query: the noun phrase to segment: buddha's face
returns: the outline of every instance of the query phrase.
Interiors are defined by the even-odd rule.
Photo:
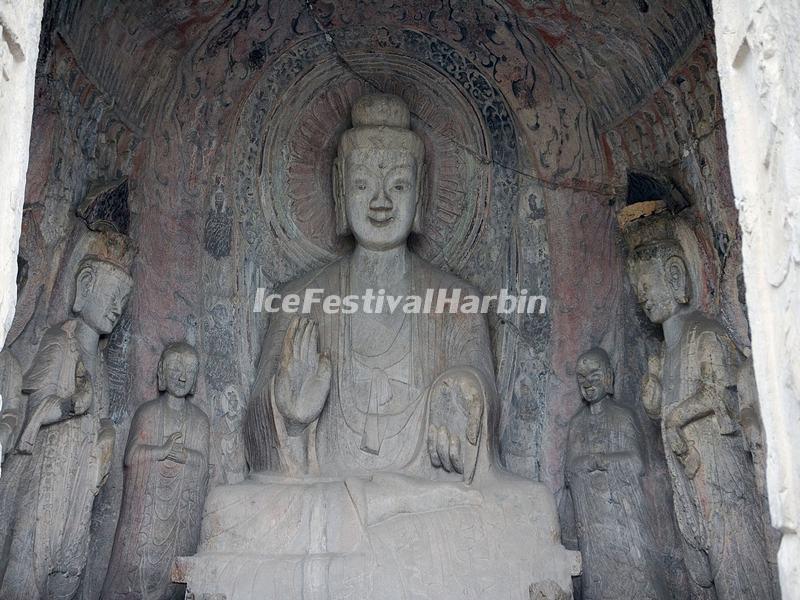
[[[590,404],[597,402],[613,392],[613,376],[610,366],[598,357],[591,354],[580,357],[576,367],[576,374],[577,382],[581,392],[582,397]]]
[[[159,374],[161,379],[160,386],[175,397],[184,397],[191,393],[194,386],[198,370],[198,358],[193,352],[183,351],[167,351],[162,359]]]
[[[641,260],[633,264],[632,277],[638,301],[649,320],[654,323],[660,324],[665,322],[677,312],[680,306],[675,296],[675,292],[668,283],[664,266],[657,260]]]
[[[117,267],[101,261],[92,261],[81,269],[77,277],[77,282],[75,310],[80,315],[81,319],[101,335],[110,333],[115,327],[127,304],[132,288],[132,281],[129,275]]]
[[[359,244],[373,250],[386,250],[404,244],[411,231],[417,205],[417,167],[415,159],[407,151],[379,149],[371,150],[355,149],[346,156],[344,182],[345,208],[349,226]]]

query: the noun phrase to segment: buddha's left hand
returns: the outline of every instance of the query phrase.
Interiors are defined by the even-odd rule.
[[[432,464],[435,468],[441,468],[448,472],[456,472],[465,476],[465,480],[470,481],[474,472],[480,438],[485,400],[482,387],[476,376],[468,370],[456,369],[445,373],[434,382],[430,394],[430,415],[427,444],[429,456]]]

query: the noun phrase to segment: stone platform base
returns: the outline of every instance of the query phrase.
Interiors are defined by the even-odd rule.
[[[207,499],[199,554],[177,560],[174,577],[187,585],[187,597],[197,600],[457,600],[553,600],[571,597],[571,576],[580,572],[580,554],[563,549],[559,541],[559,529],[552,495],[540,484],[503,475],[481,485],[425,482],[396,475],[382,475],[367,479],[326,480],[316,479],[294,480],[264,477],[214,489]]]

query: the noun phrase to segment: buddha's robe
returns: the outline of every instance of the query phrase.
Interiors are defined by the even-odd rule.
[[[702,586],[714,585],[718,600],[735,600],[749,598],[769,599],[773,597],[762,516],[762,504],[756,490],[753,461],[740,425],[736,386],[740,355],[729,335],[719,323],[698,313],[688,320],[678,343],[673,348],[663,347],[662,398],[662,415],[666,416],[672,408],[688,399],[699,399],[713,412],[686,425],[680,430],[688,448],[699,461],[696,473],[687,472],[678,455],[670,450],[676,431],[666,427],[665,419],[661,421],[668,466],[672,478],[675,513],[686,550],[686,562],[693,580]]]
[[[246,418],[245,432],[249,462],[254,471],[244,483],[214,488],[207,499],[198,555],[178,560],[176,573],[195,594],[219,594],[233,599],[298,598],[410,600],[414,598],[528,600],[540,585],[568,589],[579,562],[559,544],[554,499],[542,484],[506,474],[497,467],[491,440],[495,418],[495,393],[490,341],[484,314],[415,314],[377,321],[362,330],[376,339],[354,339],[348,314],[324,314],[317,304],[310,316],[319,326],[319,350],[331,357],[331,389],[319,420],[307,427],[308,459],[291,450],[285,425],[271,394],[285,334],[294,315],[278,313],[269,325]],[[485,401],[478,444],[465,452],[465,476],[432,467],[427,445],[428,424],[444,422],[455,433],[463,434],[466,422],[455,399],[465,384]],[[350,295],[349,262],[346,258],[285,287],[283,294],[321,288],[323,294]],[[409,295],[424,296],[428,289],[461,290],[462,296],[473,293],[468,285],[415,257],[411,262]],[[468,478],[470,459],[475,466],[474,478]],[[445,390],[443,394],[427,394],[432,388]]]
[[[90,532],[90,520],[94,499],[108,474],[114,438],[113,427],[108,419],[101,419],[96,407],[103,406],[102,397],[105,392],[106,374],[101,351],[94,357],[83,357],[75,335],[76,321],[69,320],[46,331],[31,367],[23,379],[23,392],[29,395],[28,420],[19,441],[18,450],[29,454],[14,454],[9,461],[9,469],[22,472],[17,490],[19,501],[0,597],[6,600],[27,600],[33,598],[73,598],[78,588],[86,564]],[[93,403],[86,413],[72,416],[65,407],[75,390],[75,371],[78,360],[95,365],[95,372],[89,375],[93,386]],[[50,413],[61,406],[64,420],[49,424],[43,424],[43,415]]]
[[[403,323],[394,330],[374,331],[386,339],[385,349],[379,353],[366,352],[352,335],[351,314],[324,314],[320,304],[315,304],[309,316],[319,325],[319,350],[329,356],[333,369],[329,396],[319,419],[311,425],[308,465],[299,465],[297,459],[284,450],[286,439],[282,417],[275,408],[271,390],[286,332],[294,315],[282,312],[276,314],[266,334],[245,425],[248,460],[252,470],[291,474],[310,473],[326,476],[368,475],[378,472],[400,473],[428,478],[454,478],[451,474],[432,467],[424,447],[428,421],[427,393],[435,379],[450,369],[463,366],[480,379],[485,395],[484,424],[478,459],[478,471],[487,469],[493,458],[489,453],[496,413],[491,345],[485,315],[457,313],[408,314],[395,320]],[[434,290],[434,307],[439,291],[461,289],[461,297],[475,293],[469,285],[412,254],[408,295],[425,296],[427,290]],[[321,296],[332,295],[347,296],[351,294],[349,259],[343,259],[288,285],[280,294],[298,293],[302,298],[306,288],[323,290]],[[395,311],[402,314],[402,303]]]
[[[582,592],[584,600],[660,600],[667,597],[664,585],[659,576],[661,569],[654,553],[656,549],[641,482],[644,466],[641,447],[642,437],[633,415],[628,409],[607,398],[595,414],[585,405],[570,423],[566,469],[568,485],[574,505],[578,537],[583,561]],[[595,457],[607,463],[607,470],[588,470],[586,465]]]
[[[176,419],[167,414],[166,401],[157,399],[141,405],[134,417],[126,453],[123,501],[108,573],[103,590],[103,598],[110,600],[164,600],[183,597],[182,587],[171,583],[170,573],[175,556],[192,555],[196,550],[208,480],[209,422],[204,412],[187,400],[180,417]],[[187,460],[184,465],[168,459],[160,461],[161,448],[175,431],[182,433],[183,444],[187,451]]]

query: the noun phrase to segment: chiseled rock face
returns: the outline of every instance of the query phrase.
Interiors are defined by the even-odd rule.
[[[753,340],[753,358],[769,452],[767,468],[770,508],[774,526],[784,532],[778,557],[783,598],[793,600],[800,599],[800,470],[798,463],[800,448],[795,426],[800,419],[800,405],[797,401],[800,384],[800,337],[797,330],[800,312],[800,266],[796,258],[800,228],[800,174],[795,167],[800,146],[800,65],[796,59],[800,48],[797,6],[790,0],[714,1],[715,22],[719,59],[720,84],[724,101],[732,180],[743,233],[744,274]]]
[[[301,318],[278,312],[267,333],[247,415],[246,432],[249,464],[263,473],[240,485],[217,487],[209,498],[198,555],[178,561],[178,574],[196,595],[221,593],[231,600],[256,600],[268,589],[274,597],[377,598],[484,598],[488,590],[499,599],[527,600],[533,583],[555,581],[563,593],[571,588],[571,574],[578,574],[578,558],[560,545],[554,500],[543,485],[505,473],[497,463],[496,430],[497,397],[487,323],[483,315],[393,313],[386,311],[326,314],[319,310]],[[423,141],[411,130],[408,106],[396,95],[367,95],[355,101],[351,127],[342,135],[333,169],[338,229],[352,232],[357,243],[352,254],[285,288],[301,292],[314,287],[344,297],[377,286],[397,296],[423,295],[426,289],[463,288],[467,285],[431,266],[408,250],[407,239],[412,229],[421,232],[423,204],[418,200],[425,157]],[[256,576],[242,582],[242,567]]]
[[[769,559],[765,513],[766,504],[756,480],[754,443],[749,439],[743,412],[748,406],[742,377],[743,357],[722,324],[698,311],[692,301],[692,292],[698,288],[692,276],[692,266],[687,260],[690,238],[680,238],[681,224],[679,219],[654,214],[630,223],[625,232],[631,247],[629,271],[638,300],[648,318],[663,328],[665,342],[652,358],[642,384],[641,399],[648,414],[660,423],[672,483],[675,514],[685,545],[684,561],[694,584],[707,589],[713,585],[718,599],[759,598],[775,598],[775,583]]]
[[[160,396],[141,405],[134,416],[125,453],[125,477],[123,501],[108,573],[104,584],[102,597],[111,599],[124,597],[168,599],[182,595],[182,586],[171,582],[171,568],[176,557],[196,552],[200,529],[200,521],[207,491],[210,430],[208,417],[188,399],[194,392],[200,359],[194,348],[182,341],[167,346],[162,354],[157,377]]]
[[[43,0],[33,0],[29,2],[16,2],[12,0],[1,0],[0,5],[0,139],[5,140],[0,147],[0,180],[4,181],[0,207],[0,246],[3,250],[0,256],[0,287],[3,291],[0,297],[0,349],[5,344],[6,336],[11,327],[16,301],[14,285],[18,244],[19,239],[31,134],[31,121],[33,113],[34,87],[43,5]]]
[[[29,273],[7,341],[25,373],[47,328],[69,316],[75,265],[69,259],[78,229],[100,217],[136,238],[139,247],[132,301],[107,341],[108,413],[116,424],[116,447],[109,477],[94,502],[89,557],[79,593],[82,600],[100,597],[122,502],[125,441],[138,404],[154,397],[160,349],[174,340],[189,339],[202,357],[193,401],[210,417],[211,486],[241,482],[246,474],[244,424],[268,319],[251,311],[258,289],[273,291],[350,253],[353,237],[338,235],[331,168],[355,99],[377,90],[401,95],[411,108],[410,124],[425,144],[423,235],[412,235],[411,246],[418,257],[490,294],[504,286],[549,297],[547,314],[489,318],[496,387],[497,442],[502,463],[516,474],[542,482],[562,500],[568,422],[582,404],[574,386],[574,357],[597,343],[609,348],[620,388],[617,399],[639,417],[649,466],[641,481],[652,504],[657,546],[665,548],[677,580],[684,571],[674,524],[671,489],[658,426],[647,421],[635,388],[647,367],[647,347],[656,333],[637,309],[626,279],[613,206],[630,170],[659,171],[669,164],[672,177],[694,202],[695,223],[704,240],[698,299],[727,325],[739,344],[747,342],[738,223],[731,194],[710,16],[705,0],[615,1],[575,0],[566,4],[487,0],[458,5],[384,0],[312,2],[293,0],[233,10],[227,1],[53,2],[45,15],[20,250]],[[372,426],[360,429],[355,457],[363,444],[383,460],[395,441]],[[19,151],[6,146],[16,167],[29,148],[21,135]],[[443,480],[458,476],[420,462]]]
[[[3,522],[0,597],[14,599],[45,597],[75,598],[88,560],[91,516],[95,498],[106,482],[110,471],[115,439],[114,425],[108,418],[106,366],[99,340],[114,330],[130,296],[132,281],[128,273],[132,256],[131,240],[117,233],[85,232],[74,288],[73,318],[53,326],[45,332],[33,362],[22,380],[22,391],[27,397],[27,416],[14,453],[8,458],[6,474],[0,481],[0,518]]]
[[[576,368],[578,388],[586,403],[570,421],[566,466],[566,481],[574,508],[577,525],[577,536],[583,561],[581,580],[583,596],[589,598],[641,599],[660,600],[670,598],[664,568],[664,549],[657,546],[653,532],[654,523],[644,493],[642,478],[646,469],[641,429],[632,411],[616,402],[614,398],[614,374],[607,352],[594,347],[578,358]]]

